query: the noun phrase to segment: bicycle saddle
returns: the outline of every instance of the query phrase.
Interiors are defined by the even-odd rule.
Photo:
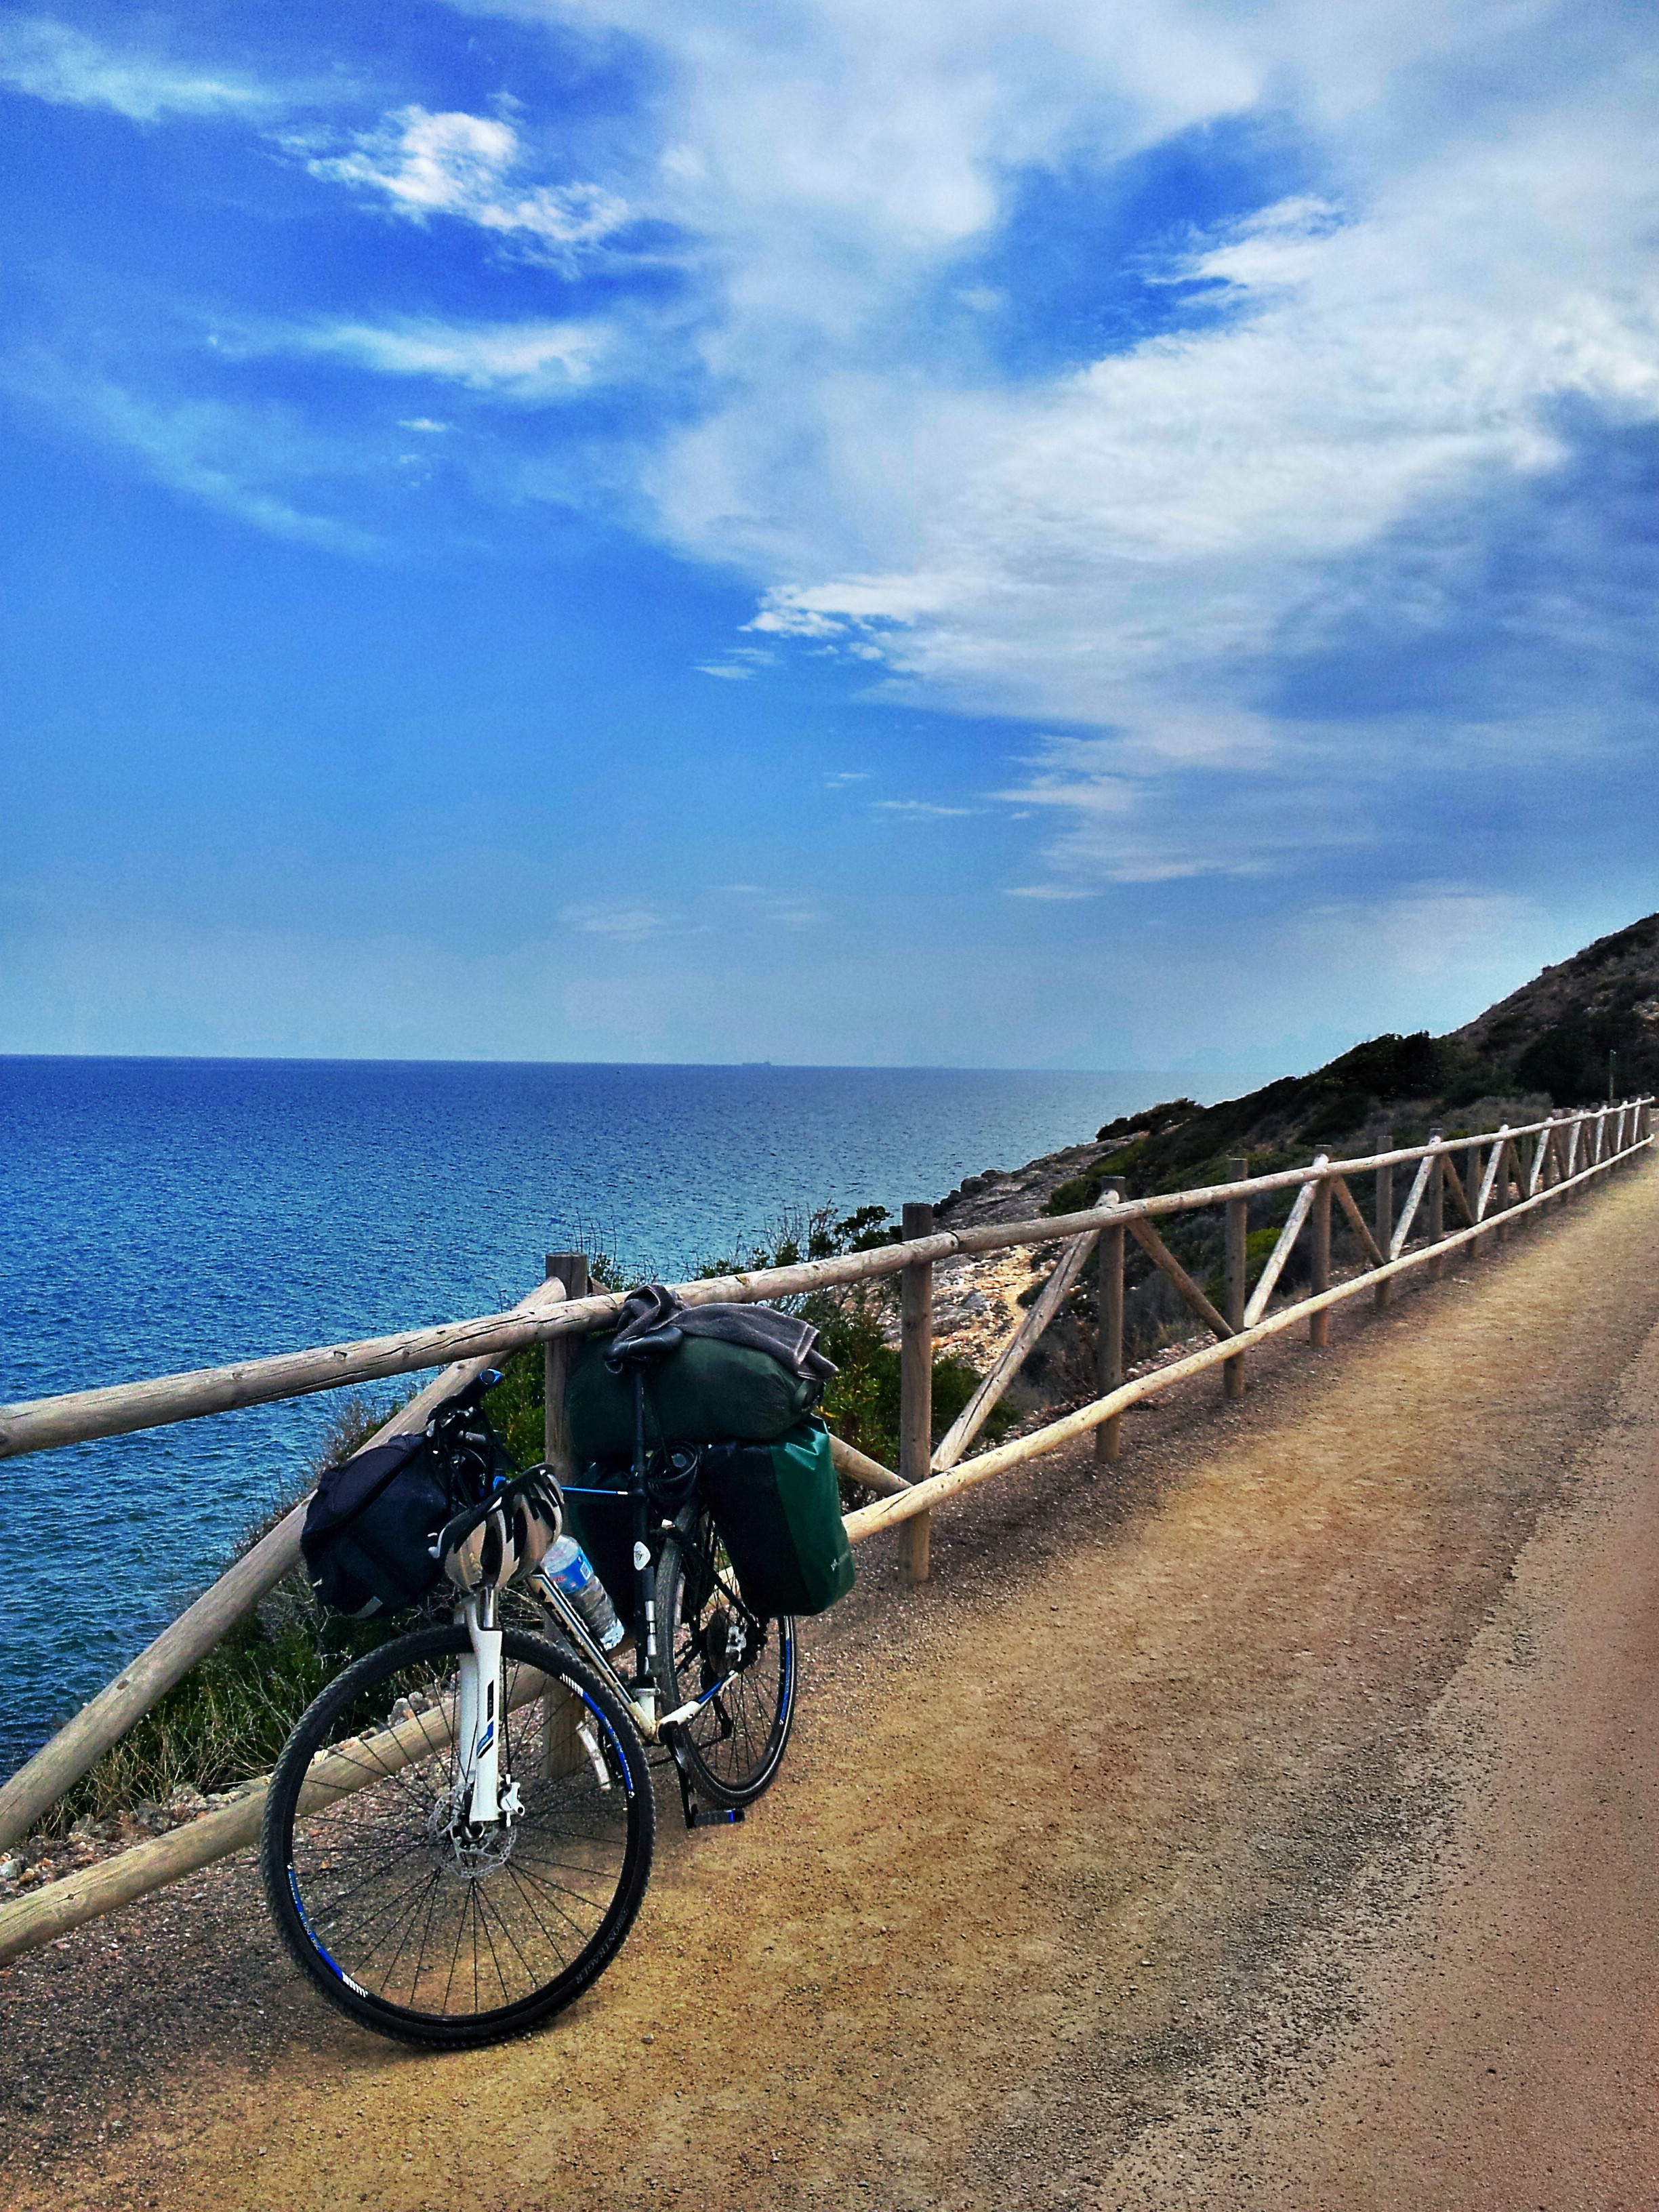
[[[659,1363],[678,1352],[685,1339],[683,1329],[671,1326],[613,1345],[605,1358],[605,1364],[616,1372],[625,1368],[644,1368]]]

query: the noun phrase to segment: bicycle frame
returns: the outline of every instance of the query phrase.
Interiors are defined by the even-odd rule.
[[[625,1680],[566,1592],[540,1574],[532,1578],[536,1595],[579,1653],[619,1698],[643,1740],[664,1744],[674,1755],[689,1826],[698,1824],[691,1783],[672,1733],[725,1692],[733,1677],[729,1674],[670,1713],[659,1713],[656,1676],[658,1651],[654,1590],[655,1564],[650,1537],[642,1372],[635,1369],[635,1439],[628,1493],[631,1506],[633,1565],[635,1577],[634,1680]],[[502,1691],[501,1674],[501,1632],[497,1624],[496,1589],[486,1585],[468,1595],[457,1609],[472,1649],[460,1658],[456,1736],[460,1750],[459,1781],[473,1825],[514,1819],[519,1810],[517,1781],[510,1777],[507,1791],[501,1790],[499,1757]],[[719,1819],[741,1820],[742,1808],[721,1808]],[[599,1764],[598,1745],[588,1743],[589,1755]],[[667,1534],[676,1524],[665,1520],[659,1533]]]
[[[648,1741],[668,1741],[665,1731],[690,1719],[727,1686],[728,1677],[670,1713],[658,1714],[655,1679],[641,1676],[646,1667],[653,1668],[656,1657],[654,1597],[641,1600],[641,1613],[647,1632],[646,1656],[631,1682],[623,1678],[568,1595],[550,1581],[538,1580],[535,1584],[538,1599],[551,1613],[581,1656],[619,1695],[641,1735]],[[636,1620],[635,1650],[640,1649]]]
[[[632,1562],[635,1575],[635,1675],[631,1684],[623,1680],[568,1597],[551,1583],[538,1581],[537,1589],[581,1652],[621,1696],[644,1739],[673,1745],[667,1730],[690,1720],[726,1687],[729,1676],[671,1713],[658,1715],[656,1675],[658,1652],[654,1595],[654,1560],[650,1538],[643,1365],[634,1364],[634,1447],[628,1493],[631,1504]],[[674,1523],[664,1520],[659,1534],[667,1534]]]

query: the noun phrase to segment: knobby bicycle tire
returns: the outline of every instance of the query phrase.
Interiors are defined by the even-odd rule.
[[[361,2024],[394,2038],[429,2045],[483,2045],[522,2032],[556,2012],[588,1987],[615,1956],[635,1916],[649,1876],[654,1836],[653,1800],[642,1743],[617,1696],[568,1652],[516,1630],[503,1634],[501,1786],[505,1797],[516,1784],[520,1810],[487,1829],[472,1830],[463,1818],[453,1723],[459,1657],[471,1647],[459,1624],[410,1633],[367,1655],[326,1686],[298,1723],[273,1773],[262,1837],[261,1870],[269,1907],[290,1953],[326,1998]]]
[[[732,1808],[752,1802],[769,1787],[778,1771],[793,1725],[797,1682],[794,1620],[787,1614],[761,1621],[742,1602],[736,1576],[707,1510],[683,1517],[665,1536],[657,1565],[655,1603],[659,1641],[658,1681],[664,1711],[673,1711],[693,1698],[707,1698],[696,1716],[678,1728],[677,1748],[696,1784],[714,1803]]]

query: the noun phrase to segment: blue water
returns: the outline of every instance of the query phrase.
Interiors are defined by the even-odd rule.
[[[492,1311],[515,1302],[540,1277],[546,1250],[604,1248],[669,1279],[766,1231],[790,1210],[937,1198],[969,1171],[1006,1167],[1091,1135],[1102,1120],[1195,1085],[1168,1075],[805,1068],[0,1058],[0,1401],[19,1400]],[[329,1399],[312,1398],[1,1463],[0,1774],[9,1770],[152,1637],[211,1576],[246,1522],[307,1462],[329,1419]]]

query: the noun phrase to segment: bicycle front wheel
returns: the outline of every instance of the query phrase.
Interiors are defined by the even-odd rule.
[[[734,1808],[753,1802],[769,1785],[778,1771],[793,1724],[796,1686],[795,1622],[787,1615],[762,1620],[744,1604],[733,1568],[709,1513],[702,1510],[683,1518],[665,1537],[658,1564],[655,1597],[659,1643],[659,1686],[665,1712],[698,1700],[698,1711],[679,1726],[678,1750],[696,1785],[716,1804]]]
[[[520,2032],[550,2015],[588,1987],[614,1956],[635,1917],[648,1878],[653,1843],[653,1802],[642,1744],[622,1705],[585,1667],[538,1638],[509,1630],[502,1639],[499,1818],[473,1824],[455,1738],[459,1661],[471,1648],[460,1625],[417,1632],[368,1653],[322,1692],[295,1729],[274,1772],[265,1815],[260,1863],[269,1906],[290,1952],[329,2000],[363,2025],[404,2040],[439,2045],[481,2045]]]

